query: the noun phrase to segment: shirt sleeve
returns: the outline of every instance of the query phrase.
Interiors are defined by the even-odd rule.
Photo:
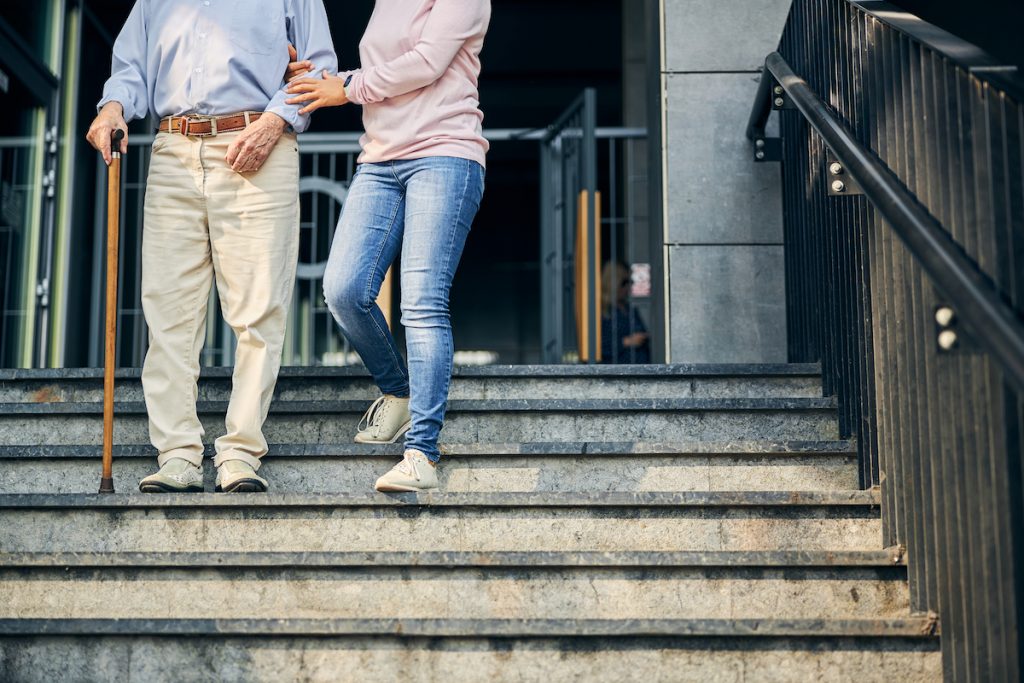
[[[337,61],[323,0],[295,0],[290,16],[289,39],[292,40],[300,59],[310,60],[315,67],[310,75],[319,78],[324,69],[333,75],[337,70]],[[309,127],[310,114],[301,115],[298,113],[303,105],[289,105],[284,102],[292,96],[285,91],[282,70],[282,85],[264,111],[279,115],[297,132],[301,133]]]
[[[124,119],[128,121],[145,117],[148,112],[148,92],[146,76],[147,46],[146,21],[144,4],[146,0],[137,0],[115,41],[113,48],[111,77],[105,83],[102,97],[97,106],[97,110],[109,102],[117,102],[122,105]]]
[[[347,92],[351,101],[358,104],[372,104],[417,90],[433,83],[440,79],[467,41],[485,30],[490,16],[490,0],[436,0],[417,44],[409,51],[388,62],[355,72]]]

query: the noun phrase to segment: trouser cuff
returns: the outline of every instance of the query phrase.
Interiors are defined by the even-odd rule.
[[[258,471],[261,465],[260,459],[246,453],[238,451],[224,451],[226,452],[216,454],[214,458],[214,464],[218,467],[224,462],[232,460],[237,460],[245,462],[251,466],[254,471]]]
[[[158,455],[158,466],[163,467],[170,459],[178,458],[186,460],[197,467],[201,467],[203,461],[204,455],[201,451],[197,453],[193,450],[189,449],[175,449],[163,452]]]

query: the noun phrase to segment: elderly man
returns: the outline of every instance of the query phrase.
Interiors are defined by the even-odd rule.
[[[307,128],[309,118],[298,113],[299,106],[287,105],[283,81],[291,44],[319,69],[336,72],[337,63],[322,0],[137,0],[114,46],[112,71],[87,138],[110,163],[110,133],[151,112],[161,118],[152,153],[145,200],[142,257],[142,302],[151,337],[142,377],[152,441],[159,453],[159,471],[140,482],[142,492],[202,491],[203,430],[196,409],[199,355],[203,346],[208,297],[215,277],[223,315],[237,336],[233,386],[226,417],[226,433],[216,440],[217,491],[266,491],[267,481],[256,474],[268,446],[262,432],[276,382],[297,260],[299,220],[298,184],[299,164],[295,134]]]

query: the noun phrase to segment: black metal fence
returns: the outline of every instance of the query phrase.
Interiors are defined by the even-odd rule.
[[[822,361],[826,392],[840,397],[843,435],[857,437],[863,486],[881,485],[885,541],[907,548],[913,609],[939,615],[945,676],[952,681],[1020,681],[1024,618],[1024,479],[1022,475],[1024,403],[1024,81],[978,49],[886,3],[869,0],[795,0],[778,53],[770,55],[749,130],[758,161],[783,161],[787,294],[791,361]],[[764,122],[772,108],[781,110],[781,141],[764,138]]]

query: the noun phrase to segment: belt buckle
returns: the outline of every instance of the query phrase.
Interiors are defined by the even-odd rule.
[[[203,137],[217,136],[217,117],[213,116],[204,116],[200,115],[192,116],[183,116],[182,135],[186,136]],[[204,122],[210,122],[210,131],[207,133],[190,133],[190,126],[195,123],[201,123]]]

